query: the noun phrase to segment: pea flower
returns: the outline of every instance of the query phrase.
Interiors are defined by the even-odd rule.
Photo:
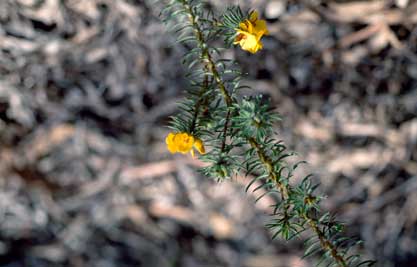
[[[195,154],[194,148],[201,154],[205,154],[205,149],[202,140],[189,134],[185,132],[181,132],[179,133],[169,133],[165,140],[167,145],[168,150],[173,154],[178,152],[184,154],[190,152],[194,158]]]
[[[234,44],[239,44],[243,50],[245,50],[253,54],[259,50],[263,48],[263,43],[262,45],[261,39],[263,35],[268,35],[269,33],[266,24],[266,20],[258,20],[258,11],[254,11],[250,13],[249,18],[240,23],[238,28],[236,30],[238,34],[235,39]]]

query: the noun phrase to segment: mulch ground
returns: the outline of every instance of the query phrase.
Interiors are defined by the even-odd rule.
[[[2,0],[0,4],[0,266],[101,266],[181,266],[292,267],[313,266],[310,260],[302,259],[302,241],[270,240],[272,234],[265,229],[272,199],[266,198],[254,205],[255,194],[243,192],[249,178],[241,177],[219,184],[197,173],[201,162],[182,155],[170,156],[165,147],[166,126],[187,83],[179,63],[186,47],[174,44],[175,34],[168,33],[158,17],[161,5],[141,0]],[[226,55],[239,60],[246,75],[245,82],[254,88],[254,92],[269,96],[284,120],[276,126],[278,137],[299,154],[297,158],[310,162],[299,170],[298,178],[312,171],[321,185],[321,191],[328,196],[323,202],[324,209],[338,214],[347,224],[346,233],[366,241],[360,249],[365,255],[379,260],[378,266],[415,266],[417,262],[417,17],[417,2],[404,0],[390,1],[318,1],[240,1],[244,8],[256,8],[268,22],[271,35],[265,38],[262,52],[251,56],[236,48]],[[221,12],[230,1],[212,1],[213,7]]]

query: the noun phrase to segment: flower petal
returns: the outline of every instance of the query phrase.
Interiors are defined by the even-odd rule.
[[[187,133],[177,133],[174,138],[174,142],[177,146],[177,151],[184,154],[189,152],[192,148],[194,141],[194,140],[193,136],[192,136]]]
[[[248,31],[248,27],[246,23],[246,21],[244,21],[239,24],[239,29],[236,30]]]
[[[194,146],[200,154],[205,154],[205,148],[203,143],[201,139],[197,138],[196,137],[194,144]]]
[[[266,35],[270,34],[269,33],[269,31],[267,29],[266,21],[264,20],[258,20],[255,25],[255,27],[254,31],[257,33],[261,32]]]
[[[255,53],[259,50],[258,45],[258,40],[256,36],[251,34],[247,34],[246,37],[240,44],[243,50],[244,50],[248,51],[252,53]]]
[[[165,141],[167,145],[167,149],[168,149],[171,154],[172,152],[172,154],[177,152],[177,147],[174,141],[175,134],[173,133],[169,133],[165,140]]]

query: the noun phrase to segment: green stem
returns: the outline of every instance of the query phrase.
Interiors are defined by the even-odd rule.
[[[195,129],[198,116],[200,109],[201,106],[204,99],[202,97],[204,93],[208,90],[208,75],[205,75],[204,77],[203,86],[200,91],[199,94],[199,98],[194,108],[195,108],[191,125],[190,130],[190,134],[193,134],[194,130]]]
[[[226,118],[223,130],[223,138],[222,142],[221,151],[224,152],[225,146],[226,145],[227,131],[230,118],[231,111],[230,108],[227,112]]]
[[[190,23],[192,24],[196,38],[202,51],[201,53],[203,57],[207,67],[212,74],[226,103],[227,107],[231,108],[233,100],[227,90],[225,85],[220,75],[210,54],[209,49],[205,42],[203,34],[198,23],[197,23],[195,14],[190,5],[184,3],[184,6],[187,11],[189,15]]]

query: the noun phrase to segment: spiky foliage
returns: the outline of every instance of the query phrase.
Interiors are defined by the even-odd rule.
[[[173,118],[171,126],[175,131],[191,133],[202,138],[209,152],[200,158],[210,164],[201,171],[206,175],[220,181],[229,178],[238,172],[244,172],[254,177],[245,190],[257,191],[263,189],[263,193],[257,200],[268,194],[276,194],[279,199],[273,209],[271,222],[267,226],[273,233],[274,238],[280,236],[287,240],[297,237],[303,232],[309,230],[311,237],[306,240],[305,257],[321,253],[321,258],[317,265],[332,266],[370,266],[375,262],[361,260],[359,256],[350,252],[359,242],[347,237],[342,237],[344,225],[328,213],[321,214],[320,201],[323,197],[316,193],[317,185],[312,182],[311,175],[304,178],[301,183],[294,185],[291,180],[298,165],[303,162],[291,165],[285,159],[293,155],[280,140],[274,139],[273,123],[282,118],[271,107],[268,101],[260,96],[238,98],[239,89],[244,88],[240,83],[241,74],[236,68],[236,62],[221,58],[220,49],[213,45],[214,40],[226,38],[226,43],[230,44],[235,36],[233,31],[240,22],[248,17],[249,12],[245,13],[238,7],[230,7],[218,18],[210,11],[206,11],[204,2],[196,0],[171,0],[162,13],[165,20],[170,25],[174,24],[179,36],[177,41],[191,48],[184,58],[183,62],[189,71],[187,75],[191,85],[184,101],[180,105],[180,113]]]

